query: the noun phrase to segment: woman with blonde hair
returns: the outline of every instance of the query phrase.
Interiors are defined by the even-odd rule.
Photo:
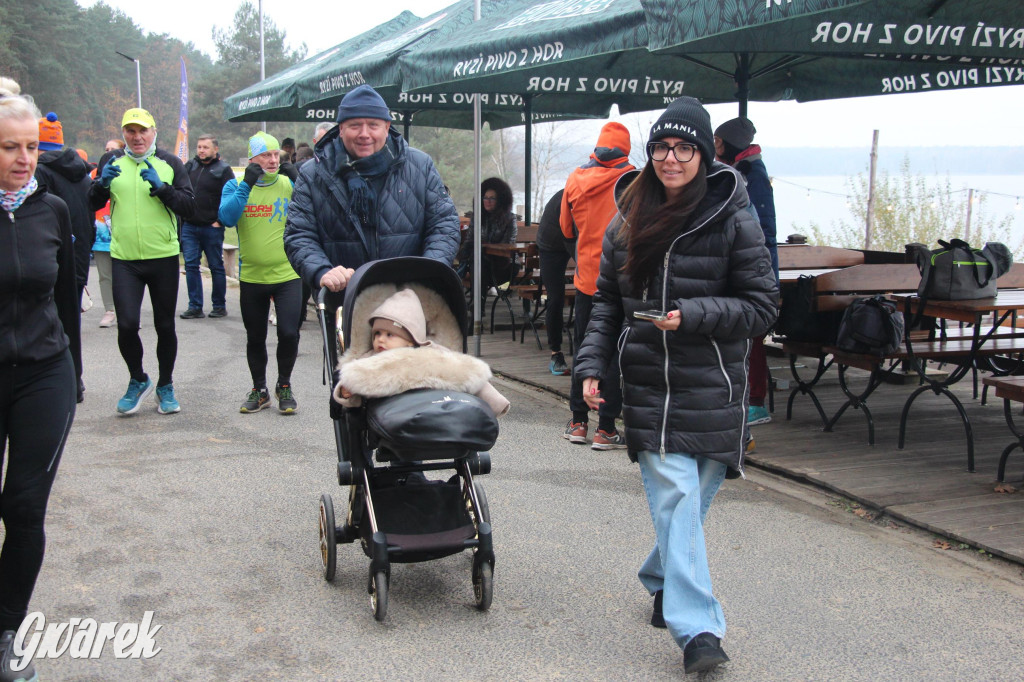
[[[0,96],[0,316],[0,467],[6,453],[6,472],[0,492],[0,515],[6,532],[0,556],[0,679],[19,679],[11,669],[13,639],[28,611],[28,604],[44,557],[44,520],[49,494],[75,413],[76,397],[76,374],[71,355],[80,347],[78,300],[70,218],[66,203],[47,192],[35,179],[38,150],[38,108],[24,97]],[[32,665],[16,674],[26,680],[36,679]]]

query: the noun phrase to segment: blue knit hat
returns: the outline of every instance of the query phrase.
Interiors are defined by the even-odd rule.
[[[341,100],[337,113],[337,120],[339,124],[349,119],[356,118],[370,118],[391,121],[390,111],[384,100],[371,86],[365,84],[359,86],[346,94]]]
[[[264,132],[259,131],[248,140],[248,158],[252,158],[267,151],[276,151],[281,148],[276,138]]]

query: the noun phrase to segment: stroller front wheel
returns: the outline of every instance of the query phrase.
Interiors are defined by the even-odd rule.
[[[379,622],[385,621],[388,605],[388,576],[386,571],[378,571],[371,576],[369,587],[371,606],[374,612],[374,618]]]
[[[330,581],[334,579],[336,571],[337,547],[336,528],[332,497],[327,494],[322,494],[320,501],[319,514],[319,536],[320,550],[324,576],[325,580]]]
[[[493,596],[493,569],[490,563],[485,561],[474,565],[473,572],[473,589],[477,608],[481,611],[485,611],[489,609],[491,605]]]

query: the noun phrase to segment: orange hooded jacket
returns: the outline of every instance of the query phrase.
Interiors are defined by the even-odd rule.
[[[629,131],[622,124],[611,122],[604,125],[599,136],[597,145],[588,162],[572,172],[567,181],[562,200],[560,223],[563,235],[568,239],[577,238],[574,284],[579,293],[595,295],[604,235],[607,227],[617,213],[613,192],[615,183],[622,174],[634,169],[627,159],[631,148]]]

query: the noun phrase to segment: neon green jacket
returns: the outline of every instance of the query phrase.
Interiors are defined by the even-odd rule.
[[[105,165],[112,162],[122,170],[106,189],[96,179],[90,190],[90,206],[97,211],[109,200],[111,223],[111,257],[120,260],[143,260],[175,256],[179,253],[178,230],[178,215],[187,220],[197,209],[190,181],[180,160],[165,150],[158,149],[148,159],[164,184],[159,190],[153,192],[151,185],[140,176],[140,171],[146,167],[145,163],[138,163],[120,150],[108,153],[101,158],[96,175],[98,179]]]

